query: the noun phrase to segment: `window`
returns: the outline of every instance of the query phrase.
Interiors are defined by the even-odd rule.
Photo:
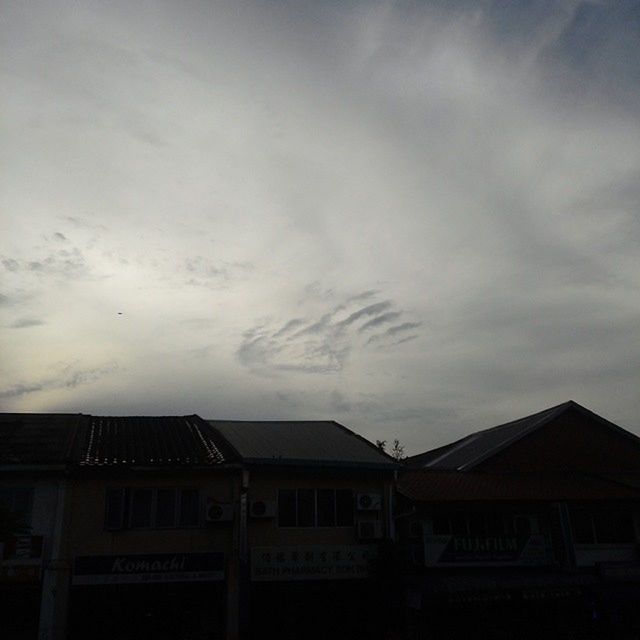
[[[113,489],[107,491],[106,502],[105,525],[105,529],[112,530],[122,529],[124,525],[124,521],[126,493],[126,489]]]
[[[336,490],[336,525],[342,527],[353,526],[354,522],[354,500],[352,490],[338,489],[340,490]]]
[[[317,523],[319,527],[333,527],[336,523],[336,500],[335,491],[328,489],[317,490]]]
[[[182,527],[189,527],[198,526],[200,519],[200,514],[199,495],[197,490],[193,489],[184,489],[180,491],[179,526]]]
[[[156,519],[156,527],[172,527],[176,525],[176,520],[177,492],[172,489],[159,489],[157,492]]]
[[[280,490],[278,498],[278,525],[282,527],[339,527],[354,526],[354,502],[352,490],[338,489],[298,489],[296,490]]]
[[[574,541],[580,544],[591,544],[595,543],[595,533],[593,527],[593,522],[590,514],[582,510],[577,510],[571,513],[571,522]]]
[[[296,509],[297,500],[296,496],[297,492],[294,490],[279,490],[278,511],[278,520],[279,526],[286,527],[293,527],[297,526],[297,507]]]
[[[128,489],[121,488],[117,489],[109,489],[106,496],[105,523],[105,530],[115,530],[127,527],[134,529],[141,528],[181,528],[198,526],[200,522],[200,504],[198,491],[194,489],[154,488],[136,488]]]
[[[315,492],[314,490],[307,489],[297,490],[297,527],[313,527],[316,523],[316,515]]]
[[[592,513],[582,509],[576,509],[571,512],[571,522],[574,541],[578,544],[632,544],[636,542],[636,537],[632,514],[627,512],[604,511]]]
[[[152,518],[154,490],[150,489],[135,489],[132,493],[130,519],[130,524],[131,528],[149,528],[152,524]]]
[[[28,529],[31,527],[33,498],[33,489],[22,487],[10,487],[8,488],[0,488],[0,509],[7,511],[14,517],[18,526]]]

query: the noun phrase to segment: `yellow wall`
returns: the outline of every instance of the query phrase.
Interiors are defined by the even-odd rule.
[[[199,528],[171,529],[149,529],[108,531],[104,530],[105,502],[107,489],[128,487],[139,488],[197,488],[200,492],[201,509],[204,510],[206,497],[210,496],[224,502],[237,501],[239,474],[222,475],[218,474],[183,473],[154,471],[150,472],[136,472],[116,478],[100,477],[80,477],[73,484],[70,508],[69,535],[69,547],[74,556],[91,555],[112,555],[119,554],[222,551],[229,553],[232,548],[234,522],[224,522],[209,524],[203,522]]]
[[[146,472],[133,472],[116,477],[99,476],[78,478],[72,485],[68,534],[68,547],[73,556],[151,553],[222,551],[230,555],[238,540],[240,473],[236,471],[215,474],[152,471]],[[139,488],[197,488],[200,492],[201,506],[203,511],[207,495],[235,506],[235,518],[234,522],[204,523],[198,528],[176,529],[148,529],[108,531],[104,529],[105,501],[107,488]],[[263,500],[277,503],[279,489],[323,488],[352,489],[354,493],[375,493],[383,495],[383,510],[376,512],[354,512],[354,519],[377,519],[381,521],[383,534],[387,533],[388,509],[386,488],[392,484],[391,475],[365,471],[346,471],[331,469],[281,470],[262,467],[250,471],[249,479],[248,508],[253,500]],[[305,545],[358,544],[357,527],[286,528],[278,526],[277,517],[262,519],[248,517],[248,547]]]
[[[355,493],[376,493],[385,496],[385,481],[382,474],[363,471],[346,471],[331,469],[315,469],[283,471],[262,467],[250,472],[249,501],[260,500],[277,502],[279,489],[320,489],[324,488],[343,489],[352,489]],[[277,518],[262,519],[249,517],[248,526],[248,537],[249,547],[257,546],[281,546],[341,544],[355,544],[359,542],[357,537],[356,526],[347,527],[286,528],[278,526]],[[384,533],[386,518],[385,504],[380,512],[355,512],[355,522],[359,519],[382,519]],[[387,473],[386,486],[392,481]]]

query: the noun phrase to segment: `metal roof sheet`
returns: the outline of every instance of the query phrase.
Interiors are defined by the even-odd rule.
[[[262,464],[307,465],[328,465],[348,467],[396,468],[397,464],[393,459],[382,452],[372,443],[334,421],[226,421],[210,420],[209,422],[231,445],[246,462]]]
[[[571,410],[577,410],[619,432],[634,437],[629,433],[572,401],[568,401],[562,404],[542,411],[535,414],[484,430],[474,433],[451,444],[436,450],[413,456],[405,461],[408,466],[438,469],[452,469],[463,470],[470,469],[479,463],[505,447],[539,428],[566,411]]]
[[[233,460],[233,454],[223,439],[211,428],[209,424],[197,415],[185,416],[157,417],[112,417],[86,416],[85,428],[83,432],[83,440],[79,447],[79,461],[81,465],[98,466],[187,466],[216,465]]]

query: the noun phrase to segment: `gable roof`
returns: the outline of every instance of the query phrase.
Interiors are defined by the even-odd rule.
[[[82,418],[81,414],[41,414],[1,413],[0,418],[0,464],[11,465],[17,464],[52,465],[63,464],[69,460],[72,454],[72,446]]]
[[[569,401],[523,418],[474,433],[444,447],[408,458],[405,463],[412,467],[465,471],[470,470],[495,454],[545,425],[567,411],[575,411],[609,429],[640,444],[640,440],[634,435],[583,407],[574,401]]]
[[[83,440],[77,448],[78,464],[86,466],[215,466],[235,459],[234,453],[228,445],[210,426],[206,421],[196,415],[188,416],[150,417],[114,417],[84,416]]]
[[[252,464],[323,466],[394,469],[399,466],[392,458],[379,450],[375,445],[336,422],[332,421],[228,421],[208,420],[209,424],[232,446],[245,463]]]

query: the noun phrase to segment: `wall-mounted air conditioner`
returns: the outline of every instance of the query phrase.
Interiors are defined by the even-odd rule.
[[[356,506],[358,510],[365,511],[380,511],[382,506],[382,497],[380,494],[368,493],[359,493],[357,495]]]
[[[227,503],[223,503],[213,498],[208,497],[207,499],[205,515],[205,521],[209,523],[220,522],[228,522],[233,520],[233,505]]]
[[[253,518],[274,518],[276,515],[276,503],[273,501],[255,500],[250,502],[250,516]]]
[[[382,538],[382,523],[379,521],[359,521],[357,524],[357,528],[358,538],[361,540],[373,540]]]

